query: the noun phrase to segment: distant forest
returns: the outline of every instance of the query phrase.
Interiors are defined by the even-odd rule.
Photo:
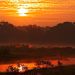
[[[53,27],[48,26],[44,27],[41,27],[37,25],[33,25],[23,26],[16,26],[8,22],[0,22],[0,44],[8,43],[12,44],[13,43],[23,43],[38,44],[44,44],[48,45],[46,44],[55,45],[70,45],[75,46],[75,23],[73,22],[68,22],[60,23]]]
[[[0,58],[1,62],[0,63],[3,63],[3,60],[5,64],[6,63],[13,61],[12,62],[14,61],[14,63],[16,59],[16,61],[19,60],[36,60],[34,61],[38,60],[49,59],[53,60],[51,59],[56,59],[63,60],[61,59],[68,60],[68,58],[74,58],[75,56],[75,48],[69,47],[65,47],[61,48],[57,47],[51,48],[43,48],[45,47],[37,48],[33,48],[35,47],[30,48],[27,46],[17,46],[19,47],[15,46],[0,46]]]

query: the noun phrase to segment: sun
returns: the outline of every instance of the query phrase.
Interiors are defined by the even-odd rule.
[[[27,16],[28,10],[24,8],[19,8],[18,11],[19,16]]]

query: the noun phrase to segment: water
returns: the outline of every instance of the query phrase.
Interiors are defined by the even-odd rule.
[[[64,64],[62,65],[75,65],[75,58],[68,58],[68,60],[62,60],[60,61]],[[0,72],[5,72],[9,65],[13,65],[15,68],[17,63],[12,63],[10,64],[0,64]],[[20,64],[23,64],[27,66],[29,68],[27,69],[32,69],[36,67],[36,62],[20,62],[19,60]],[[57,61],[59,60],[50,60],[53,65],[56,66],[57,66]]]

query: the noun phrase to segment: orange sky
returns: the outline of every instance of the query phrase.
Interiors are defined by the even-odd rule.
[[[43,26],[49,25],[50,26],[56,25],[58,23],[66,21],[75,21],[75,0],[0,0],[0,21],[8,21],[16,25],[22,25],[35,24]]]

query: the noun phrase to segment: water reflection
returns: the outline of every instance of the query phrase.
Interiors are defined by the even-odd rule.
[[[63,65],[68,65],[75,64],[75,58],[68,58],[68,60],[59,60],[61,61]],[[17,67],[17,63],[13,64],[14,63],[10,64],[1,64],[0,67],[0,72],[5,72],[9,65],[11,65],[15,67]],[[29,63],[25,62],[27,63],[19,63],[25,65],[25,67],[26,65],[29,70],[35,68],[36,68],[37,64],[36,66],[37,62],[27,62]],[[58,62],[57,64],[58,60],[50,60],[50,61],[53,66],[57,66],[58,64]],[[44,63],[45,63],[45,62],[44,61]],[[41,66],[42,68],[42,65]],[[44,64],[44,66],[45,66],[45,65]]]
[[[16,63],[14,64],[1,64],[0,67],[0,72],[5,72],[8,67],[8,66],[12,65],[13,67],[17,67]],[[34,62],[32,63],[21,63],[19,64],[23,64],[29,68],[27,69],[33,69],[35,67],[35,63]]]

